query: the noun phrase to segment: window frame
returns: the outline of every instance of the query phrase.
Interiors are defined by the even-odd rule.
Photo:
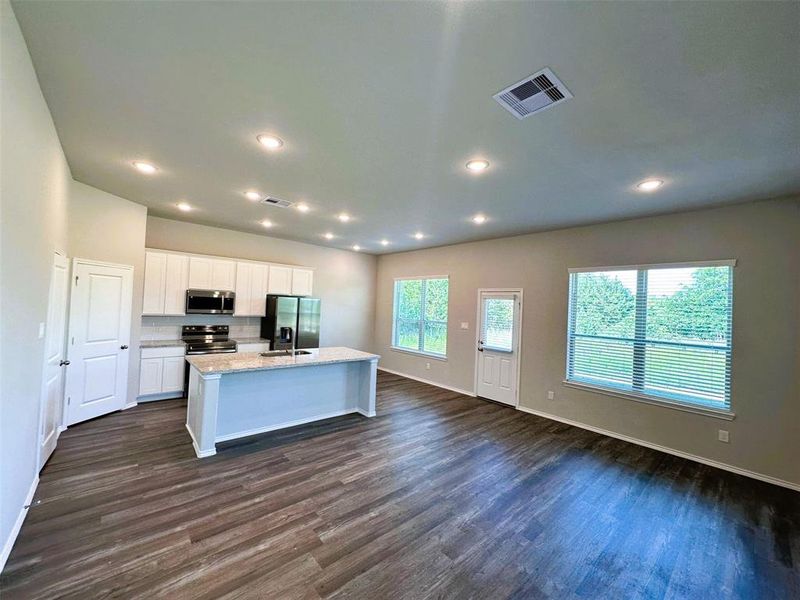
[[[449,307],[450,293],[449,275],[434,275],[430,276],[394,277],[392,290],[393,296],[393,315],[390,348],[395,351],[413,354],[443,361],[447,361],[447,353],[443,354],[424,350],[424,333],[426,323],[444,325],[446,341],[449,337],[449,320],[450,312]],[[416,281],[441,280],[447,280],[448,284],[447,303],[447,320],[443,321],[437,320],[426,320],[425,315],[426,296],[427,282],[422,287],[419,326],[419,343],[420,349],[413,349],[397,345],[397,326],[399,321],[416,322],[418,321],[398,318],[398,304],[397,283],[403,281]]]
[[[659,263],[613,266],[604,266],[573,268],[568,268],[568,306],[565,377],[562,382],[565,386],[645,403],[728,420],[734,419],[732,390],[733,326],[733,296],[735,259],[700,261],[673,263]],[[693,401],[689,399],[683,400],[669,398],[646,393],[636,389],[636,381],[640,382],[640,389],[644,388],[643,383],[644,371],[646,364],[641,360],[637,362],[635,356],[641,357],[647,349],[646,328],[646,310],[644,310],[645,320],[636,319],[633,346],[634,359],[631,378],[631,389],[622,388],[574,379],[570,379],[570,367],[574,352],[574,338],[573,333],[575,325],[577,296],[572,291],[572,275],[580,273],[600,273],[606,271],[637,271],[636,315],[647,302],[647,271],[657,269],[700,268],[705,267],[730,267],[730,283],[728,288],[730,312],[728,319],[728,342],[726,358],[726,369],[730,376],[726,383],[727,407],[716,407]],[[673,342],[677,345],[692,345]]]

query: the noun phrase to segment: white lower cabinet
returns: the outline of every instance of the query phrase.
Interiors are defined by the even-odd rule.
[[[160,358],[151,358],[147,359],[143,358],[140,362],[140,383],[139,394],[141,396],[161,393],[163,366],[164,359]]]
[[[163,359],[163,370],[162,377],[161,392],[183,391],[184,383],[184,375],[186,366],[185,357],[182,355],[175,357],[168,357]]]
[[[176,396],[182,395],[184,388],[184,377],[186,365],[183,347],[166,347],[164,348],[145,348],[141,350],[139,396],[149,396],[157,394],[172,394]]]

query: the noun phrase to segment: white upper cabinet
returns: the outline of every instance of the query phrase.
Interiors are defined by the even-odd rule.
[[[265,303],[269,270],[269,265],[263,263],[245,262],[237,262],[236,267],[236,285],[235,316],[265,316]]]
[[[254,264],[246,262],[238,262],[236,265],[236,284],[235,291],[236,295],[234,307],[236,316],[251,316],[251,309],[250,294],[252,278],[252,273]]]
[[[189,263],[189,256],[178,254],[167,254],[164,312],[165,315],[185,315],[186,291],[188,287]]]
[[[313,270],[307,269],[294,268],[292,275],[292,294],[300,296],[308,296],[312,295],[313,274]]]
[[[185,315],[186,289],[223,290],[236,292],[234,316],[265,316],[266,294],[280,294],[308,296],[313,294],[313,269],[278,265],[262,262],[229,259],[175,252],[147,249],[146,253],[144,282],[143,315]]]
[[[146,250],[144,293],[142,314],[147,315],[185,315],[185,293],[188,286],[188,271],[189,257],[185,255],[159,252]]]
[[[189,270],[188,289],[212,289],[212,259],[208,257],[191,256],[189,259]]]
[[[231,260],[219,259],[207,257],[191,256],[189,260],[189,289],[200,289],[234,291],[236,286],[236,262]]]
[[[252,277],[250,289],[250,315],[255,316],[262,317],[266,315],[266,296],[268,288],[269,272],[269,264],[253,264]]]
[[[236,262],[230,260],[212,259],[212,276],[211,281],[212,285],[209,289],[217,290],[234,291],[236,286]]]
[[[269,270],[268,293],[273,294],[292,294],[292,268],[274,265],[270,265]]]
[[[165,302],[165,291],[167,271],[167,254],[158,252],[146,251],[145,263],[144,286],[144,292],[142,310],[143,315],[159,315],[164,314]]]

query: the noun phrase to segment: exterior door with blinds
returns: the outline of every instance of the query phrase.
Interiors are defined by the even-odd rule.
[[[477,371],[476,392],[478,396],[514,406],[517,404],[517,395],[519,360],[519,332],[521,301],[521,291],[507,292],[480,291],[479,296],[479,335],[477,349]]]

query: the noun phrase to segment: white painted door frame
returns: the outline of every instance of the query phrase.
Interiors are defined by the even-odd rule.
[[[125,408],[128,402],[128,379],[134,268],[132,265],[119,264],[80,258],[74,258],[72,262],[72,271],[70,281],[70,310],[67,343],[67,356],[71,363],[71,369],[67,372],[66,395],[68,401],[63,403],[63,424],[68,425],[90,418]],[[79,293],[76,289],[76,278],[81,267],[114,269],[122,273],[123,281],[120,290],[119,320],[120,326],[115,337],[97,341],[103,343],[118,344],[114,396],[119,397],[110,410],[89,411],[76,420],[78,406],[70,406],[69,399],[73,397],[75,402],[80,402],[86,390],[86,381],[96,384],[100,380],[96,378],[87,380],[84,361],[85,345],[75,344],[88,334],[89,321],[82,321],[89,314],[79,314]],[[95,384],[91,392],[102,393]],[[80,331],[84,331],[81,337]]]
[[[476,324],[475,328],[474,349],[475,358],[474,365],[473,395],[478,396],[479,361],[480,353],[478,350],[481,332],[482,317],[482,295],[495,293],[502,294],[519,294],[519,302],[518,329],[515,342],[516,346],[515,350],[516,362],[516,386],[514,408],[519,407],[521,362],[521,355],[523,323],[523,310],[524,306],[523,293],[523,288],[478,288],[477,293]]]
[[[66,352],[67,323],[70,286],[70,261],[65,255],[55,252],[53,258],[48,297],[48,309],[46,327],[39,420],[39,436],[37,450],[37,470],[41,470],[56,446],[59,435],[63,428],[63,407],[67,365]]]

